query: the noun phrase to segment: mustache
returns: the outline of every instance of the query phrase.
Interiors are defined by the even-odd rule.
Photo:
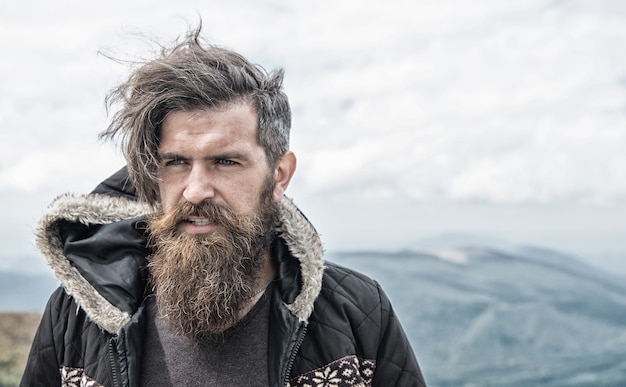
[[[204,201],[197,204],[189,202],[184,202],[176,204],[171,210],[166,213],[161,212],[157,214],[158,220],[154,219],[160,226],[164,230],[174,231],[178,229],[182,223],[193,217],[206,218],[209,222],[218,224],[230,230],[237,222],[237,215],[229,208],[217,205],[210,201]]]
[[[191,217],[199,217],[206,218],[210,221],[220,223],[220,220],[230,218],[235,215],[231,210],[225,207],[217,205],[209,201],[204,201],[197,204],[195,204],[188,202],[184,202],[177,205],[173,208],[172,216],[176,222],[181,222]]]

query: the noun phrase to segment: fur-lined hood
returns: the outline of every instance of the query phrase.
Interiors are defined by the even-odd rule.
[[[125,193],[116,196],[107,192],[85,195],[63,195],[54,200],[40,221],[36,233],[36,244],[66,291],[97,325],[114,335],[131,320],[133,314],[142,301],[145,282],[143,270],[148,253],[145,244],[145,229],[141,226],[146,215],[151,212],[151,207],[136,200]],[[280,204],[280,223],[277,227],[278,234],[287,247],[291,255],[299,261],[301,288],[295,299],[286,306],[300,320],[307,320],[313,310],[313,304],[320,291],[324,266],[322,245],[317,232],[289,198],[284,197]]]

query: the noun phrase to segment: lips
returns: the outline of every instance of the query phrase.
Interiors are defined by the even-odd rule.
[[[187,233],[192,234],[207,234],[214,231],[218,226],[215,220],[211,220],[210,218],[202,217],[187,217],[182,222],[182,227]]]
[[[187,222],[196,226],[204,226],[213,223],[213,222],[208,219],[204,218],[189,218],[191,219],[186,219]]]

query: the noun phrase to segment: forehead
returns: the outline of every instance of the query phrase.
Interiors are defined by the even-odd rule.
[[[237,141],[252,141],[258,144],[258,116],[251,103],[239,100],[214,107],[194,110],[177,110],[169,112],[161,124],[159,138],[160,146],[177,141],[209,136],[217,139]]]

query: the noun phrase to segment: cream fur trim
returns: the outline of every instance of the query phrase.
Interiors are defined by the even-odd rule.
[[[67,220],[87,224],[106,224],[147,214],[152,210],[149,206],[123,198],[117,198],[101,195],[76,196],[67,194],[59,197],[51,204],[43,218],[39,222],[36,232],[36,245],[45,257],[48,263],[66,291],[73,297],[81,308],[85,310],[89,318],[105,330],[115,335],[130,319],[129,314],[122,311],[107,301],[70,263],[63,253],[63,247],[60,236],[58,224],[58,220]]]
[[[292,255],[299,259],[303,283],[301,291],[292,304],[286,305],[293,314],[303,321],[307,320],[313,311],[314,302],[321,290],[324,265],[323,257],[324,253],[323,247],[318,234],[311,224],[300,212],[291,199],[283,197],[280,206],[280,219],[281,223],[278,228],[281,236],[285,241]]]

